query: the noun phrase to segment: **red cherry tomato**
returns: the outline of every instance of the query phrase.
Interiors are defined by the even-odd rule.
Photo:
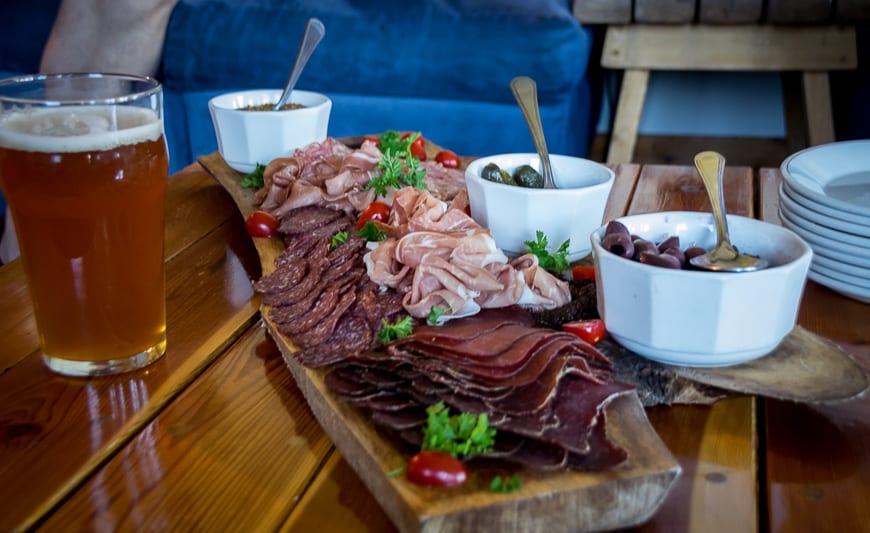
[[[419,135],[411,144],[409,148],[410,155],[417,158],[421,161],[425,161],[426,159],[425,142],[423,136]],[[401,136],[402,140],[406,139],[410,137],[411,133],[406,133]]]
[[[595,270],[594,266],[580,265],[572,267],[572,278],[575,280],[595,280]]]
[[[467,471],[463,463],[452,456],[442,452],[427,450],[415,454],[409,461],[406,468],[406,478],[413,483],[420,485],[448,487],[459,486],[467,480]]]
[[[368,205],[360,215],[357,222],[357,229],[361,231],[367,222],[375,220],[387,223],[390,213],[390,208],[385,202],[374,201]]]
[[[379,137],[370,135],[368,135],[363,137],[363,142],[369,141],[375,143],[376,146],[380,145],[379,144]]]
[[[441,163],[444,167],[449,168],[458,168],[460,165],[460,160],[457,154],[450,150],[445,149],[438,152],[435,157],[436,162]]]
[[[567,332],[574,334],[590,344],[594,345],[601,341],[605,336],[606,330],[603,320],[599,319],[591,319],[587,320],[581,320],[569,322],[562,324],[562,329]]]
[[[258,237],[271,238],[278,235],[278,230],[280,223],[278,219],[270,213],[265,211],[255,211],[246,219],[246,229],[248,234],[253,237]]]

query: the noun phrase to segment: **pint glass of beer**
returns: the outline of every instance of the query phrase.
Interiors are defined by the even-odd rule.
[[[162,87],[154,79],[112,74],[63,74],[40,76],[26,76],[0,80],[0,185],[12,214],[35,315],[44,361],[50,369],[65,375],[86,376],[117,373],[139,368],[159,358],[166,349],[164,274],[164,200],[168,171],[168,154],[163,132]]]

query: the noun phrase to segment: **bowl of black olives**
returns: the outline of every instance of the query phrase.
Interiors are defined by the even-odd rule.
[[[537,153],[513,153],[489,156],[474,160],[466,168],[466,181],[472,217],[479,223],[489,229],[497,245],[508,255],[522,255],[528,251],[527,241],[538,242],[538,231],[546,238],[549,251],[555,252],[564,246],[568,253],[568,260],[573,261],[585,256],[591,251],[590,234],[601,225],[606,204],[615,176],[611,169],[599,163],[583,158],[561,155],[550,155],[556,189],[544,189],[540,158]]]

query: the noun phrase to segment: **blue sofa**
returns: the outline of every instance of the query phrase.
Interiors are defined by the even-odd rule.
[[[551,152],[587,156],[598,112],[587,70],[593,41],[591,30],[578,24],[571,12],[571,0],[181,0],[174,10],[168,26],[160,77],[165,87],[165,123],[173,172],[218,148],[207,108],[208,98],[228,90],[283,86],[293,62],[307,18],[315,16],[324,22],[327,33],[298,82],[297,88],[324,92],[334,100],[328,135],[339,137],[375,133],[389,129],[421,131],[426,138],[464,155],[533,150],[531,138],[508,84],[515,75],[528,75],[537,81],[542,120]],[[0,76],[36,72],[42,48],[53,21],[58,0],[5,0],[0,25]]]

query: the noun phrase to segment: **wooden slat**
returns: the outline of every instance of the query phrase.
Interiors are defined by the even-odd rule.
[[[870,20],[870,3],[866,0],[838,0],[835,4],[835,10],[834,19],[841,23],[846,23],[865,22]]]
[[[25,357],[37,349],[39,342],[30,296],[26,284],[22,282],[23,278],[23,269],[21,261],[17,260],[0,267],[0,330],[0,337],[3,341],[0,345],[0,374],[17,364]]]
[[[167,263],[168,348],[165,356],[146,369],[111,379],[70,379],[53,374],[45,369],[37,351],[0,376],[0,418],[2,422],[0,464],[0,496],[4,510],[0,515],[0,530],[9,530],[33,523],[63,498],[144,424],[196,375],[258,315],[258,299],[254,299],[249,277],[259,275],[259,262],[242,223],[234,221],[220,226],[189,246]],[[226,254],[227,244],[236,253]]]
[[[606,162],[610,164],[629,163],[633,161],[633,153],[636,142],[650,75],[649,70],[628,69],[624,74],[611,135],[611,141],[608,150]]]
[[[695,15],[695,0],[635,0],[634,5],[634,21],[638,23],[657,23],[680,24],[690,23],[694,21]]]
[[[767,0],[767,22],[773,24],[822,24],[827,22],[831,19],[833,2],[830,0]]]
[[[703,24],[737,24],[758,23],[762,21],[764,0],[699,0],[698,14],[698,18],[697,22]]]
[[[307,532],[376,533],[390,533],[398,531],[354,470],[338,452],[334,451],[310,487],[306,490],[303,498],[293,510],[288,520],[281,528],[281,533]]]
[[[239,531],[275,531],[296,504],[295,495],[302,495],[333,447],[313,416],[273,341],[259,324],[253,327],[226,353],[92,477],[43,526],[50,531],[89,530],[93,524],[104,524],[114,530]],[[159,482],[159,490],[154,490],[153,482]],[[93,494],[104,495],[95,501]]]
[[[823,71],[853,69],[857,67],[857,55],[855,29],[850,26],[817,26],[783,27],[764,25],[713,26],[709,25],[648,25],[635,24],[624,26],[610,26],[606,33],[601,65],[610,68],[627,69],[674,70],[731,70],[768,71],[798,70]]]
[[[631,204],[630,213],[635,214],[670,210],[679,211],[710,211],[711,207],[708,195],[694,166],[679,167],[660,165],[644,165]],[[746,167],[726,166],[723,178],[723,187],[727,213],[751,217],[755,216],[752,168]]]
[[[833,531],[862,531],[870,521],[870,510],[865,503],[870,500],[870,418],[870,395],[852,401],[830,405],[809,406],[790,402],[770,401],[766,402],[767,490],[770,506],[768,527],[772,530]],[[832,339],[854,356],[865,372],[870,373],[870,334],[867,305],[840,295],[808,280],[797,322],[809,330]],[[781,179],[779,169],[769,168],[760,170],[760,190],[763,219],[777,223],[778,186]]]
[[[805,107],[809,142],[811,146],[836,141],[835,135],[828,72],[804,72],[802,76]]]
[[[582,24],[623,24],[632,22],[632,0],[575,0],[572,7],[575,18]]]

